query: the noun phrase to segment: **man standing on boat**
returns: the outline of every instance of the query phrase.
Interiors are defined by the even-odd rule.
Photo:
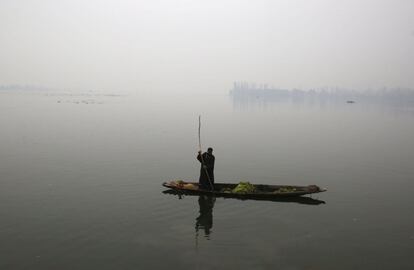
[[[213,149],[210,147],[205,153],[201,154],[203,152],[199,151],[198,153],[197,160],[199,160],[201,164],[199,183],[199,188],[209,190],[213,189],[214,185],[214,168],[215,158],[213,154]]]

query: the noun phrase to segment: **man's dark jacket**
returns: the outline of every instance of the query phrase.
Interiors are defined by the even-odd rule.
[[[214,155],[210,154],[206,152],[202,154],[202,159],[200,154],[198,154],[197,159],[198,160],[199,160],[201,164],[200,173],[199,184],[202,189],[206,189],[210,190],[212,188],[211,185],[214,185],[214,167],[215,159]],[[204,164],[202,163],[204,160]]]

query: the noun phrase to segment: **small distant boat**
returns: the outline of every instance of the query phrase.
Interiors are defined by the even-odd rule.
[[[347,103],[351,103],[349,104],[354,103],[356,102],[352,100],[347,100]]]
[[[162,185],[167,188],[187,194],[198,195],[211,195],[220,197],[224,197],[244,199],[267,199],[289,197],[296,197],[304,195],[325,192],[326,190],[315,185],[303,186],[277,185],[253,184],[255,191],[250,193],[239,193],[231,192],[239,184],[223,183],[214,183],[214,190],[202,189],[199,188],[198,183],[194,182],[170,181],[172,182],[164,182]]]

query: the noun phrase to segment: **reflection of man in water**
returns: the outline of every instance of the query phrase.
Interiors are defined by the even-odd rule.
[[[215,158],[213,154],[213,149],[210,147],[206,153],[205,151],[202,155],[200,150],[198,153],[197,159],[200,161],[201,165],[199,183],[199,187],[202,189],[206,189],[211,190],[214,186],[214,168]]]
[[[197,233],[199,229],[204,229],[205,235],[208,238],[211,232],[210,229],[212,228],[213,224],[213,209],[215,201],[214,197],[200,195],[198,200],[199,206],[199,211],[200,215],[196,218],[196,231]]]

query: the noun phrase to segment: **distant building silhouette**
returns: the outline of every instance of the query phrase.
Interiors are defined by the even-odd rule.
[[[244,82],[234,82],[233,87],[230,91],[233,101],[241,105],[246,105],[251,103],[262,104],[288,101],[294,103],[302,102],[339,103],[350,104],[346,101],[352,101],[356,103],[361,103],[380,104],[390,106],[414,107],[414,89],[406,88],[387,88],[358,90],[335,87],[314,88],[306,90],[296,89],[286,89],[271,87],[269,89],[268,84],[260,84]]]

